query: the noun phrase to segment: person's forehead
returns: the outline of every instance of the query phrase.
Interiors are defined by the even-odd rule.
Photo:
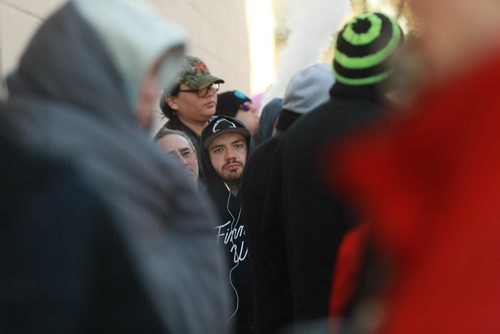
[[[191,146],[186,138],[185,139],[182,135],[174,134],[169,134],[158,140],[158,144],[166,149],[171,150],[179,150],[187,148],[191,148]]]
[[[210,147],[216,146],[217,145],[221,145],[233,143],[235,141],[241,140],[245,142],[246,142],[246,139],[241,133],[237,132],[228,132],[221,134],[218,136],[211,142]]]

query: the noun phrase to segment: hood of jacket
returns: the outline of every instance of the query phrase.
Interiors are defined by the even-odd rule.
[[[16,70],[9,76],[7,83],[9,94],[18,96],[26,95],[65,100],[86,109],[86,113],[92,112],[101,118],[113,118],[113,122],[127,118],[134,114],[138,101],[140,89],[151,66],[157,62],[161,62],[157,79],[159,87],[172,87],[175,83],[175,78],[182,69],[185,62],[184,54],[186,37],[184,32],[161,18],[139,0],[72,0],[47,20],[34,36],[23,55]],[[72,15],[63,15],[71,11]]]

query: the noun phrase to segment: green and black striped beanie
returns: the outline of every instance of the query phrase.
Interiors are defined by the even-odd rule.
[[[355,17],[347,23],[338,35],[333,65],[334,74],[337,82],[352,86],[360,86],[377,84],[389,78],[393,72],[390,62],[394,53],[404,41],[404,35],[396,20],[381,13],[364,13]]]

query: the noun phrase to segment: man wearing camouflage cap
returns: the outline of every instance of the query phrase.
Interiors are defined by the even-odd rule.
[[[177,79],[177,84],[172,91],[163,93],[160,100],[160,106],[168,121],[165,126],[167,128],[184,132],[188,135],[196,147],[196,151],[200,152],[199,144],[201,132],[215,112],[217,101],[217,93],[219,89],[219,84],[225,81],[212,75],[203,61],[197,57],[187,56],[187,65],[184,70]]]

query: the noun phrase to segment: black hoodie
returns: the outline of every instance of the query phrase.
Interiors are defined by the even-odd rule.
[[[234,302],[231,315],[227,325],[236,329],[235,333],[254,333],[253,293],[250,270],[249,254],[246,229],[241,219],[241,208],[239,195],[233,195],[229,187],[219,176],[213,167],[205,144],[220,133],[233,132],[240,132],[247,139],[247,159],[252,149],[250,133],[240,121],[228,116],[217,116],[210,121],[201,134],[201,167],[204,171],[206,188],[219,214],[220,223],[215,227],[215,235],[218,245],[223,246],[228,258],[228,288],[232,293]]]
[[[332,273],[338,247],[345,233],[355,225],[357,220],[340,194],[331,192],[322,176],[326,165],[327,152],[333,144],[337,144],[345,137],[380,118],[382,107],[382,100],[373,87],[353,88],[336,83],[331,89],[332,100],[299,119],[282,138],[276,149],[271,173],[269,194],[264,213],[264,219],[261,231],[266,254],[270,264],[282,282],[290,282],[292,301],[292,313],[289,317],[293,323],[327,317]],[[283,298],[276,294],[275,299]]]
[[[276,128],[278,132],[271,138],[258,146],[246,163],[240,190],[241,204],[243,209],[241,217],[243,223],[247,228],[247,233],[250,250],[254,288],[255,318],[256,333],[274,333],[285,325],[291,322],[292,306],[290,288],[290,283],[286,280],[288,276],[280,271],[287,266],[278,266],[275,261],[272,266],[265,251],[265,247],[262,228],[263,214],[267,200],[268,189],[272,180],[271,170],[274,154],[281,138],[287,130],[301,115],[288,110],[281,110],[279,119]],[[281,259],[286,258],[282,252]],[[274,253],[275,258],[278,253]]]

